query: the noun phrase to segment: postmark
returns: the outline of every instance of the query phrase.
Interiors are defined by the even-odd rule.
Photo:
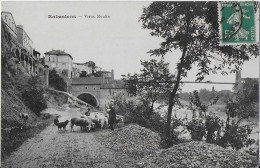
[[[219,16],[220,28],[219,26],[221,40],[220,44],[225,45],[230,45],[245,44],[256,43],[256,34],[255,21],[254,2],[236,2],[232,1],[234,2],[219,2]]]

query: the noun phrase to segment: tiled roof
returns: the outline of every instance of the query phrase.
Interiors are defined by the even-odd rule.
[[[71,55],[63,51],[59,50],[54,50],[44,53],[46,56],[46,54],[51,55],[55,55],[59,56],[60,55],[67,55],[71,57],[71,59],[73,59]]]
[[[83,84],[88,85],[86,84],[93,85],[101,85],[101,84],[103,81],[103,77],[83,77],[79,78],[72,78],[72,85],[85,85]]]
[[[102,83],[100,88],[103,89],[123,89],[126,87],[124,85],[126,84],[121,80],[109,80],[109,81]]]

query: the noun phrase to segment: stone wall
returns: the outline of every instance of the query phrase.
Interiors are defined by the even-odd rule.
[[[100,103],[100,85],[72,85],[71,88],[71,94],[76,97],[78,97],[80,94],[85,93],[89,93],[95,97],[97,100],[99,105]]]

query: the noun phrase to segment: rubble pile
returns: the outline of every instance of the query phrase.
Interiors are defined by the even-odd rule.
[[[258,164],[258,158],[245,153],[241,153],[237,151],[230,149],[226,149],[216,145],[210,144],[200,141],[194,141],[175,145],[169,149],[165,149],[160,151],[144,157],[138,164],[139,166],[143,168],[166,167],[171,167],[175,168],[184,167],[194,167],[198,168],[207,167],[205,168],[212,167],[231,167],[238,168],[236,167],[243,168],[256,167]]]
[[[138,125],[132,125],[132,124],[119,129],[117,129],[113,131],[104,133],[98,137],[102,144],[109,148],[110,148],[117,151],[122,151],[130,156],[140,159],[144,156],[152,153],[158,150],[159,150],[160,136],[156,133],[146,128],[142,127]]]

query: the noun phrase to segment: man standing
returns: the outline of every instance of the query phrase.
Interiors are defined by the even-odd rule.
[[[112,105],[110,105],[109,118],[108,122],[110,126],[110,129],[113,130],[114,130],[114,126],[116,121],[116,112]]]

